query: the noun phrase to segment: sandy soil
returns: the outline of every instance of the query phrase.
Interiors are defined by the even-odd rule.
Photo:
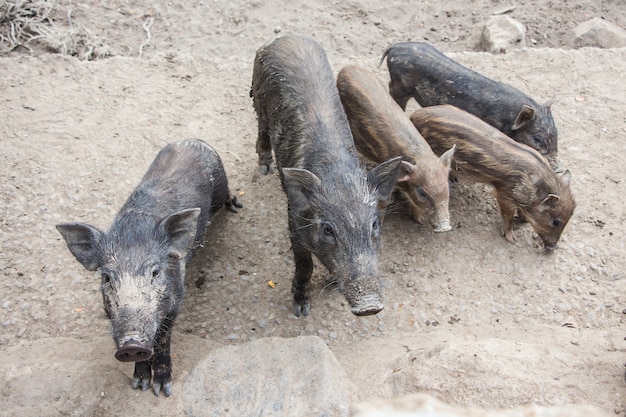
[[[497,407],[536,402],[544,405],[583,401],[623,415],[626,404],[623,362],[626,349],[622,324],[626,310],[624,179],[626,160],[626,89],[623,84],[626,50],[560,50],[574,48],[573,27],[596,15],[626,27],[626,11],[621,0],[556,2],[539,0],[519,6],[509,15],[527,25],[529,50],[500,56],[462,52],[475,50],[482,26],[490,13],[511,5],[507,2],[486,0],[463,3],[449,0],[412,4],[366,0],[346,2],[207,1],[201,2],[158,1],[149,6],[135,0],[119,2],[91,1],[71,6],[63,1],[55,23],[83,25],[117,56],[89,62],[50,53],[33,44],[33,57],[23,47],[0,57],[0,112],[5,116],[0,128],[0,343],[3,348],[54,337],[74,337],[87,343],[110,333],[103,312],[98,280],[82,268],[69,252],[53,225],[63,221],[83,221],[106,229],[163,144],[187,137],[205,138],[221,153],[232,189],[246,206],[238,214],[220,213],[188,272],[185,301],[175,330],[221,344],[237,344],[265,336],[319,335],[331,347],[355,382],[354,400],[392,396],[420,389],[420,383],[400,380],[393,391],[370,383],[372,369],[405,351],[432,352],[444,342],[457,344],[459,350],[480,348],[514,364],[521,345],[539,347],[549,357],[552,349],[566,349],[576,359],[537,363],[543,374],[526,369],[510,381],[530,384],[533,377],[561,379],[570,371],[582,382],[555,386],[543,398],[499,392],[479,396],[463,391],[461,377],[442,373],[441,390],[424,382],[421,387],[452,403]],[[293,263],[287,234],[286,203],[276,175],[251,181],[255,165],[256,118],[248,95],[255,50],[274,35],[294,32],[314,37],[326,48],[335,72],[348,63],[371,68],[386,82],[386,69],[377,67],[382,52],[394,41],[427,39],[470,68],[511,84],[541,101],[557,96],[553,111],[560,135],[560,157],[572,172],[577,208],[556,252],[548,255],[528,225],[519,225],[515,246],[499,237],[499,214],[489,188],[481,185],[454,184],[451,191],[453,231],[440,235],[411,221],[401,207],[386,217],[380,261],[386,288],[386,309],[375,317],[355,318],[340,293],[326,288],[324,268],[315,269],[311,317],[297,319],[291,312],[290,286]],[[476,372],[470,359],[456,362],[453,354],[446,365],[485,383],[494,379],[490,372]],[[173,352],[184,354],[174,335]]]

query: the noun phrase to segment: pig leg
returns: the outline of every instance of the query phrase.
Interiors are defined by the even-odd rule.
[[[154,394],[158,397],[162,388],[165,397],[170,397],[172,388],[171,375],[171,364],[170,345],[172,328],[176,315],[172,314],[168,314],[161,325],[155,338],[155,352],[152,361],[152,367],[154,372],[152,385]]]
[[[515,243],[516,239],[513,230],[513,224],[516,206],[508,200],[499,196],[496,192],[496,197],[500,211],[502,219],[502,235],[511,243]]]
[[[153,387],[154,394],[158,396],[162,388],[165,396],[171,396],[171,361],[170,350],[171,328],[175,319],[167,316],[157,333],[154,345],[154,354],[150,360],[135,363],[135,369],[132,384],[133,389],[141,388],[143,390],[147,390],[150,385],[152,374],[152,370],[154,370]]]
[[[273,172],[272,165],[272,150],[267,121],[262,112],[259,112],[258,119],[258,136],[256,144],[256,150],[259,160],[259,170],[262,175],[270,174]]]
[[[134,389],[141,387],[142,390],[147,390],[150,385],[151,377],[151,360],[146,360],[148,361],[135,362],[135,367],[133,376],[132,387]]]
[[[310,252],[298,246],[292,239],[292,245],[294,254],[295,266],[295,272],[292,284],[292,291],[294,295],[294,314],[299,317],[301,314],[307,316],[310,311],[310,300],[309,296],[311,279],[313,268],[313,262]]]
[[[234,213],[238,213],[238,208],[243,208],[243,204],[238,200],[237,196],[232,196],[232,198],[225,203],[225,207],[230,211]]]

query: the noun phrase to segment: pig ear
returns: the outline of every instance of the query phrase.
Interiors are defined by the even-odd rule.
[[[198,220],[201,210],[200,208],[192,208],[175,212],[162,219],[157,227],[160,232],[169,242],[169,249],[180,254],[181,258],[184,258],[191,247],[196,237]]]
[[[543,107],[548,110],[549,110],[556,100],[556,96],[554,96],[551,98],[543,104]]]
[[[535,119],[536,112],[533,107],[527,105],[523,105],[522,108],[516,117],[514,123],[512,127],[513,130],[517,130],[523,127],[533,120]]]
[[[564,187],[568,187],[570,184],[571,178],[571,174],[569,170],[567,170],[561,175],[560,180],[560,181]]]
[[[100,247],[99,243],[103,240],[104,233],[92,226],[81,223],[63,223],[56,225],[57,230],[62,234],[70,251],[81,264],[89,271],[96,271],[101,265]]]
[[[408,181],[411,177],[413,175],[414,175],[417,169],[415,165],[410,163],[406,161],[402,161],[400,165],[399,170],[398,176],[396,180],[396,183],[404,182]]]
[[[320,186],[321,180],[314,174],[306,169],[292,168],[284,168],[282,171],[284,179],[284,185],[288,198],[288,202],[297,212],[306,211],[310,205],[309,200],[314,190]]]
[[[372,169],[367,175],[368,182],[378,194],[379,201],[387,201],[389,198],[398,178],[401,174],[399,169],[402,163],[402,157],[397,157],[382,163]]]
[[[440,159],[444,164],[447,168],[449,170],[451,166],[451,164],[456,147],[456,143],[454,146],[440,156]]]
[[[554,204],[560,200],[560,198],[557,194],[549,193],[540,204],[541,205],[549,205]]]

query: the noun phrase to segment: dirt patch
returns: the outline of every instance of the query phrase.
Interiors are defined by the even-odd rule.
[[[355,380],[355,401],[398,394],[386,386],[369,386],[362,357],[372,369],[413,360],[402,348],[432,350],[450,337],[496,354],[479,342],[485,340],[513,351],[524,339],[545,347],[545,356],[560,342],[546,335],[571,330],[565,343],[577,347],[563,368],[535,374],[560,376],[569,365],[587,376],[583,401],[624,414],[624,320],[626,272],[624,257],[625,205],[623,186],[626,162],[626,89],[621,81],[626,60],[625,50],[550,50],[545,47],[573,48],[573,26],[598,15],[625,27],[626,10],[619,1],[534,2],[517,6],[510,16],[527,25],[530,50],[500,56],[459,52],[451,56],[473,69],[513,85],[541,101],[557,96],[553,110],[560,135],[559,149],[564,165],[572,171],[574,192],[578,206],[556,252],[547,256],[529,226],[519,224],[515,246],[499,237],[499,215],[489,187],[456,183],[452,188],[451,215],[455,230],[441,235],[413,223],[400,206],[384,223],[381,268],[386,287],[386,309],[378,316],[362,318],[352,316],[341,294],[326,286],[327,271],[316,266],[311,316],[299,319],[292,315],[290,289],[293,262],[288,238],[285,198],[276,175],[251,182],[255,164],[256,118],[248,95],[255,50],[275,34],[298,33],[314,37],[326,48],[335,72],[350,62],[373,70],[386,83],[386,69],[376,67],[384,49],[394,41],[428,39],[446,52],[473,51],[487,15],[511,4],[492,0],[466,3],[451,1],[411,4],[404,2],[293,3],[243,1],[165,2],[89,2],[71,6],[72,26],[83,25],[118,56],[93,62],[44,53],[45,48],[34,42],[18,47],[0,57],[0,108],[6,119],[0,126],[0,271],[0,343],[4,346],[56,337],[72,337],[89,342],[110,332],[102,308],[98,282],[73,259],[53,225],[63,221],[84,221],[106,229],[163,144],[187,137],[201,137],[216,147],[224,161],[231,185],[246,207],[238,214],[220,213],[188,273],[185,302],[176,326],[177,331],[223,344],[238,344],[266,336],[318,335],[326,341]],[[487,398],[460,385],[461,377],[450,385],[421,384],[448,402],[501,407],[508,397],[503,392]],[[469,358],[454,362],[456,343],[447,363],[435,363],[444,379],[453,377],[440,369],[461,366],[484,383],[501,367],[472,368]],[[573,401],[580,392],[576,386],[554,384],[550,393],[565,389],[565,394],[531,398],[519,395],[516,401],[555,404]],[[51,23],[68,28],[68,3],[61,2]],[[397,384],[419,390],[419,380]],[[178,354],[183,345],[173,338],[173,351]]]

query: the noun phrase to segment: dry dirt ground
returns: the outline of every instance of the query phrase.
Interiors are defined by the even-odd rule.
[[[588,403],[623,416],[626,408],[624,317],[626,310],[625,212],[626,134],[626,50],[574,49],[573,27],[598,15],[626,28],[626,7],[623,0],[532,1],[518,6],[509,15],[527,25],[529,50],[498,56],[474,52],[483,23],[491,13],[512,4],[507,1],[380,2],[371,0],[343,2],[169,1],[61,2],[54,23],[62,27],[82,28],[115,56],[89,61],[45,52],[39,44],[21,47],[0,57],[0,350],[23,346],[23,361],[42,355],[31,347],[49,338],[68,337],[86,345],[107,339],[109,324],[103,313],[98,279],[77,264],[53,226],[61,221],[84,221],[105,230],[162,145],[185,137],[202,137],[222,155],[231,185],[245,206],[238,214],[220,213],[188,272],[185,299],[174,333],[174,393],[201,347],[242,343],[265,336],[318,335],[328,344],[353,380],[353,401],[427,391],[450,403],[486,407],[505,407],[531,403],[543,404]],[[510,83],[541,101],[557,96],[553,111],[560,135],[560,157],[571,173],[578,206],[555,253],[545,254],[528,224],[517,226],[518,243],[511,245],[499,236],[499,215],[489,188],[481,185],[453,184],[451,191],[452,231],[441,235],[412,222],[401,207],[386,217],[380,263],[386,290],[386,309],[375,317],[353,317],[341,294],[326,286],[327,273],[321,266],[315,269],[311,316],[298,319],[292,314],[290,288],[293,265],[287,231],[286,203],[276,175],[251,181],[256,165],[256,118],[248,95],[255,49],[277,34],[296,33],[314,37],[324,46],[335,71],[350,63],[373,69],[385,83],[388,79],[385,67],[377,67],[382,52],[393,42],[426,39],[466,65],[493,78]],[[108,390],[130,390],[128,380],[116,378]],[[133,367],[115,362],[110,340],[110,363],[130,376]],[[153,404],[169,400],[133,392],[134,397]],[[4,392],[3,411],[14,406]],[[45,354],[56,351],[53,341]],[[379,372],[391,366],[393,374]],[[71,349],[57,354],[72,356]]]

